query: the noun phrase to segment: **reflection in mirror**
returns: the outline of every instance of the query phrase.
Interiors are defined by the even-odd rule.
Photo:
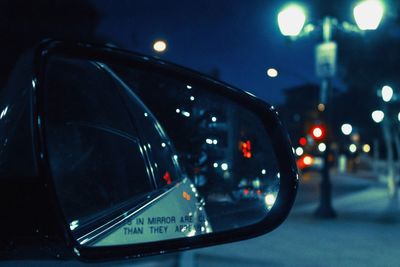
[[[104,246],[133,244],[186,237],[225,231],[254,224],[264,219],[274,204],[279,190],[279,173],[278,164],[270,138],[260,117],[238,103],[214,92],[204,85],[188,80],[182,80],[149,71],[87,60],[64,58],[60,56],[52,58],[47,65],[45,79],[45,130],[50,170],[65,217],[76,240],[85,246]]]

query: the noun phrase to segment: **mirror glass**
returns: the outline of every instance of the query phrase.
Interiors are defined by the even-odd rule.
[[[48,61],[43,81],[44,99],[44,132],[49,168],[63,212],[73,235],[80,244],[87,246],[109,246],[133,244],[195,236],[224,231],[251,225],[264,219],[273,206],[279,190],[279,174],[278,163],[268,134],[259,116],[240,104],[208,88],[205,82],[198,84],[192,80],[186,80],[138,67],[134,68],[114,64],[60,56],[54,56]]]

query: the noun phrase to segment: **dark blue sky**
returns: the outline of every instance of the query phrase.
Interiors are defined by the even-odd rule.
[[[259,0],[244,1],[240,0],[196,1],[123,1],[95,0],[95,5],[98,9],[101,20],[98,29],[98,33],[123,48],[147,54],[153,54],[152,47],[153,41],[159,38],[165,39],[169,44],[168,50],[160,57],[187,67],[207,73],[216,68],[220,70],[220,79],[238,87],[253,93],[273,104],[283,101],[282,89],[310,81],[319,82],[314,74],[314,50],[315,38],[305,39],[291,43],[280,35],[276,20],[276,15],[281,5],[275,4],[271,1]],[[268,78],[265,73],[267,67],[275,67],[280,70],[280,76],[275,79]]]

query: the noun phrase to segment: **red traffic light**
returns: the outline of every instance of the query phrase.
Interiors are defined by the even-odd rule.
[[[312,127],[311,132],[311,136],[312,136],[314,140],[320,140],[324,139],[325,135],[325,128],[322,126],[319,125],[317,126]]]

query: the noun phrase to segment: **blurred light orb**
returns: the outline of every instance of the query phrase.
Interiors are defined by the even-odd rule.
[[[341,126],[341,130],[344,135],[349,135],[351,134],[353,129],[352,130],[352,126],[353,125],[346,123]]]
[[[296,155],[298,156],[302,156],[304,152],[303,148],[301,147],[297,147],[295,151]]]
[[[181,114],[186,117],[190,117],[192,115],[190,113],[186,111],[182,111]]]
[[[354,8],[353,12],[354,18],[358,26],[362,30],[373,30],[377,29],[382,19],[384,12],[384,5],[382,1],[378,0],[366,0],[361,2]]]
[[[351,140],[356,143],[360,141],[361,137],[359,133],[355,133],[351,135]]]
[[[318,150],[321,152],[325,152],[327,147],[326,148],[326,144],[324,143],[320,143],[318,146]]]
[[[372,112],[371,116],[374,122],[378,123],[382,122],[385,116],[384,112],[380,110],[376,110]]]
[[[154,42],[153,47],[154,51],[158,52],[159,53],[165,52],[166,48],[167,50],[167,45],[165,41],[161,40],[158,40]]]
[[[362,150],[363,148],[363,152],[365,153],[369,153],[371,150],[371,148],[369,144],[364,144]]]
[[[325,110],[325,105],[322,103],[318,104],[318,107],[317,107],[320,112],[326,111]]]
[[[274,78],[278,76],[278,72],[277,69],[273,68],[269,68],[267,71],[267,75],[272,78]]]
[[[355,153],[357,150],[357,146],[355,144],[351,144],[349,147],[349,151],[352,153]]]
[[[305,146],[307,143],[307,138],[303,137],[302,136],[299,140],[299,142],[301,146]]]
[[[278,25],[282,35],[287,36],[298,36],[300,33],[305,23],[306,19],[306,13],[304,9],[300,6],[298,5],[293,4],[286,6],[283,10],[279,12],[278,17]]]
[[[384,87],[383,85],[381,92],[383,101],[386,102],[390,102],[393,96],[393,91],[392,87],[385,85]]]
[[[222,163],[221,165],[221,169],[224,171],[228,170],[228,164],[226,163]]]
[[[319,127],[315,127],[312,132],[313,136],[317,138],[318,138],[322,137],[323,133],[321,128]]]
[[[303,163],[307,166],[309,166],[313,164],[313,158],[310,156],[305,156],[303,159]]]
[[[400,123],[400,111],[398,114],[398,120]]]
[[[265,202],[268,207],[272,207],[274,204],[276,200],[276,197],[272,194],[270,193],[266,195],[265,198]]]

